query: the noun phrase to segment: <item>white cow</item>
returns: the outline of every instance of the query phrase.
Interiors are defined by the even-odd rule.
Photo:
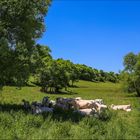
[[[129,112],[132,110],[131,107],[131,105],[116,105],[112,104],[111,107],[113,110],[123,110]]]
[[[92,101],[86,100],[78,100],[80,99],[76,100],[78,99],[73,99],[71,102],[72,106],[73,104],[74,109],[82,109],[93,108],[92,103],[93,105]]]
[[[94,102],[94,107],[98,112],[99,113],[103,112],[106,108],[107,110],[107,105],[101,104],[97,102]]]
[[[75,110],[74,113],[76,113],[76,112],[84,116],[93,116],[97,118],[99,117],[99,115],[97,111],[93,108],[91,109],[85,109]]]
[[[74,107],[76,109],[85,109],[89,108],[87,109],[96,108],[97,110],[97,107],[99,111],[101,107],[102,108],[107,108],[107,106],[103,104],[103,100],[102,99],[88,100],[78,99],[80,98],[76,99],[78,98],[74,99],[71,101],[71,103]]]
[[[82,98],[81,97],[77,97],[74,99],[78,100],[82,100]]]
[[[50,103],[53,108],[56,104],[56,101],[52,100],[50,100]]]
[[[103,101],[103,99],[95,99],[94,101],[100,104],[104,104]]]

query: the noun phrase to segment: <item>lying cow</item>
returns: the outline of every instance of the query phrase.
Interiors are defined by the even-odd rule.
[[[63,110],[69,110],[71,108],[69,106],[65,104],[58,103],[54,106],[57,108],[59,108]]]
[[[92,103],[92,101],[85,100],[81,100],[77,99],[79,100],[75,99],[71,101],[72,106],[73,104],[74,109],[78,110],[76,109],[82,109],[93,108]]]
[[[50,107],[55,107],[56,103],[56,101],[52,100],[50,100]]]
[[[93,116],[98,117],[98,115],[97,111],[93,108],[94,109],[82,109],[74,111],[74,113],[78,113],[85,116]]]
[[[42,107],[42,103],[35,101],[31,103],[31,106],[35,106]]]
[[[74,99],[78,100],[82,100],[82,98],[81,97],[77,97]]]
[[[40,114],[44,112],[48,112],[52,113],[53,112],[53,108],[45,107],[41,107],[32,105],[31,107],[33,115],[34,114]]]
[[[111,107],[113,110],[123,110],[128,112],[131,111],[131,105],[116,105],[112,104]]]
[[[48,95],[46,98],[45,96],[42,100],[42,106],[46,106],[49,107],[50,105],[50,101]]]
[[[103,105],[103,103],[102,99],[89,100],[77,99],[73,99],[71,102],[72,106],[73,105],[75,109],[83,109],[92,108],[96,107],[96,108],[100,106],[107,108],[105,107],[107,106]]]
[[[95,99],[94,101],[100,104],[104,104],[103,101],[103,99]]]
[[[88,109],[94,109],[92,108],[96,109],[96,110],[98,113],[99,114],[104,111],[107,107],[107,106],[103,104],[103,100],[101,99],[89,100],[85,100],[74,98],[76,99],[72,100],[72,102],[71,102],[74,107],[75,110]]]
[[[107,110],[107,106],[103,104],[97,103],[99,102],[94,102],[94,106],[93,104],[94,107],[98,112],[99,113],[103,112],[106,108]]]
[[[65,104],[69,103],[74,99],[70,98],[65,98],[59,97],[57,98],[56,99],[56,103],[60,103]]]
[[[94,100],[87,100],[89,101],[98,102],[99,104],[103,104],[103,99],[96,99]],[[73,99],[77,100],[82,100],[82,98],[80,97],[77,97]]]
[[[62,97],[56,99],[56,106],[62,108],[62,109],[67,110],[73,107],[75,110],[80,109],[94,108],[93,107],[92,105],[91,107],[91,102],[93,101],[83,100],[79,97],[75,98],[76,99],[68,98],[60,98]]]
[[[71,106],[71,101],[74,99],[70,98],[64,98],[60,97],[56,99],[56,105],[55,106],[64,110],[68,110],[71,109],[72,105]]]

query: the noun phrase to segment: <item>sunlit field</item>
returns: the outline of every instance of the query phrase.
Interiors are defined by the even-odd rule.
[[[74,88],[68,88],[69,92],[67,93],[63,92],[58,94],[48,94],[40,92],[40,87],[33,85],[19,89],[15,87],[4,87],[4,88],[0,97],[1,104],[0,107],[0,139],[17,139],[15,138],[23,139],[139,139],[140,137],[140,98],[135,95],[137,94],[131,94],[123,93],[121,89],[121,84],[103,83],[96,83],[83,81],[79,81],[81,82],[76,83]],[[75,115],[70,112],[57,111],[52,114],[48,114],[34,115],[24,110],[21,104],[21,100],[24,99],[31,101],[29,102],[36,101],[41,101],[44,96],[48,96],[52,99],[55,99],[57,97],[81,97],[84,99],[94,99],[99,98],[103,99],[105,104],[109,106],[112,104],[132,104],[132,112],[116,111],[112,111],[109,107],[108,119],[102,120],[92,117],[84,117]]]

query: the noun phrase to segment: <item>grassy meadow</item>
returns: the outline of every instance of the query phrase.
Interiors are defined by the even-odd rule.
[[[124,93],[121,89],[121,84],[105,83],[96,83],[84,81],[79,81],[74,88],[69,88],[70,93],[52,94],[48,94],[40,92],[40,87],[35,86],[33,85],[25,87],[21,89],[14,87],[8,86],[4,88],[0,96],[0,139],[140,139],[140,98],[135,95],[137,94],[132,94]],[[132,104],[132,112],[116,111],[109,111],[109,119],[105,120],[100,120],[96,118],[92,117],[85,117],[74,115],[70,112],[66,112],[58,111],[53,114],[49,114],[33,115],[30,113],[25,111],[21,105],[21,100],[24,99],[31,101],[36,101],[34,100],[40,101],[45,96],[50,96],[51,99],[55,99],[57,97],[81,97],[84,99],[89,99],[102,98],[105,104],[109,106],[112,104]]]

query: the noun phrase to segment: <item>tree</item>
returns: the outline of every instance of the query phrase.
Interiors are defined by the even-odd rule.
[[[77,69],[75,64],[74,64],[68,60],[59,59],[55,60],[54,61],[53,59],[49,61],[44,68],[43,67],[40,73],[40,77],[39,82],[42,88],[42,91],[47,92],[59,92],[64,87],[67,92],[67,86],[68,88],[71,84],[71,82],[73,87],[74,82],[76,82],[79,78],[79,73],[78,69]]]
[[[52,60],[51,51],[49,47],[48,46],[44,46],[39,44],[37,44],[33,51],[32,55],[31,56],[31,62],[30,67],[31,65],[31,70],[30,70],[33,75],[39,74],[39,73],[41,70],[42,69],[46,66],[49,61]]]
[[[119,74],[115,74],[114,72],[109,72],[107,73],[106,74],[106,79],[107,81],[115,83],[119,81]]]
[[[38,82],[41,86],[42,87],[42,91],[47,92],[55,93],[59,92],[62,88],[65,88],[66,91],[68,86],[73,86],[74,82],[78,81],[79,80],[84,80],[91,81],[96,82],[94,81],[103,82],[108,81],[113,82],[117,82],[118,80],[118,75],[113,72],[108,72],[110,73],[105,72],[102,70],[93,69],[92,67],[89,67],[85,65],[77,64],[72,63],[70,60],[64,60],[61,58],[60,58],[56,60],[52,59],[47,59],[49,60],[42,63],[44,63],[42,68],[40,69]],[[48,52],[47,50],[45,54],[48,56]],[[50,57],[46,57],[48,58]]]
[[[70,75],[63,62],[61,59],[57,59],[59,60],[53,60],[49,61],[49,64],[48,62],[45,68],[44,66],[44,70],[43,68],[40,74],[40,82],[42,89],[42,91],[47,92],[55,93],[61,91],[59,90],[63,88],[67,88],[67,87],[69,84],[70,79]]]
[[[131,72],[130,73],[134,71],[134,66],[136,65],[137,61],[137,56],[133,53],[131,52],[125,56],[124,59],[124,63],[125,71]]]
[[[2,86],[6,84],[8,82],[12,82],[13,80],[16,84],[21,85],[27,81],[31,72],[31,58],[33,53],[36,46],[36,40],[41,37],[43,32],[45,28],[44,23],[44,17],[46,14],[51,1],[49,0],[0,0],[0,72],[1,70],[0,77],[0,85]]]
[[[132,53],[127,54],[124,58],[124,65],[125,67],[123,73],[122,71],[123,82],[124,80],[124,85],[125,89],[129,92],[135,92],[139,95],[137,96],[140,96],[140,53],[136,55]]]

